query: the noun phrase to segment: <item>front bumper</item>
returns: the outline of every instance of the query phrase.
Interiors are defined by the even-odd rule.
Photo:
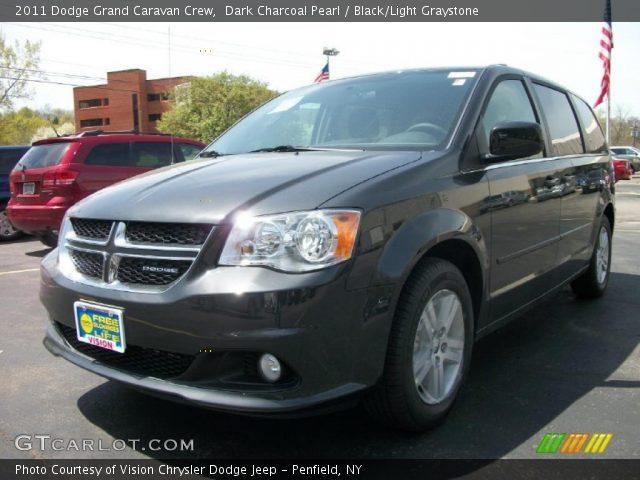
[[[249,396],[240,392],[230,392],[174,383],[150,377],[139,376],[108,367],[95,360],[76,351],[67,343],[53,325],[49,325],[42,344],[55,356],[59,356],[80,367],[106,378],[120,382],[134,388],[160,397],[205,407],[215,410],[257,415],[264,414],[288,414],[294,412],[301,415],[305,410],[328,409],[341,405],[347,400],[362,390],[365,386],[358,384],[346,384],[327,391],[306,397],[292,398],[267,398],[256,396]]]
[[[219,410],[250,414],[287,414],[332,407],[336,403],[357,398],[357,393],[375,384],[382,372],[390,319],[389,312],[368,315],[371,292],[366,289],[349,291],[346,287],[347,269],[343,266],[306,274],[284,274],[261,268],[235,267],[220,267],[181,280],[173,287],[162,293],[145,293],[110,290],[71,281],[58,272],[55,250],[42,263],[41,299],[52,321],[43,343],[50,352],[99,375],[154,394]],[[184,373],[163,378],[111,364],[78,350],[60,329],[74,327],[73,302],[81,300],[115,306],[124,310],[124,325],[127,348],[149,349],[195,358]],[[226,381],[229,372],[221,368],[216,359],[223,355],[258,354],[267,352],[277,356],[291,373],[285,382],[273,384],[252,380],[245,382]]]

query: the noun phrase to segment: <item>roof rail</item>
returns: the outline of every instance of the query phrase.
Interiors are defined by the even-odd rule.
[[[96,136],[101,134],[104,133],[102,130],[91,130],[89,131],[84,131],[77,134],[75,135],[78,137]]]
[[[171,136],[172,134],[161,133],[155,132],[141,132],[137,130],[108,131],[98,130],[89,130],[81,132],[75,135],[78,137],[86,137],[102,135],[132,134],[137,135],[148,135],[167,136]]]

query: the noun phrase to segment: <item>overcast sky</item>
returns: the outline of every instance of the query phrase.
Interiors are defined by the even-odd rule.
[[[27,39],[42,42],[41,67],[49,81],[68,84],[89,85],[103,82],[108,71],[136,68],[146,69],[150,78],[185,75],[208,75],[224,70],[238,74],[243,73],[268,83],[272,88],[282,91],[311,83],[325,62],[322,52],[324,46],[335,47],[341,52],[331,62],[331,78],[339,78],[361,73],[417,67],[479,65],[502,63],[528,70],[564,85],[593,104],[599,92],[602,69],[598,56],[601,23],[438,23],[102,23],[0,23],[0,29],[9,41]],[[623,106],[630,114],[640,117],[640,62],[637,55],[640,42],[640,23],[614,23],[613,78],[612,96],[613,106]],[[40,84],[32,83],[35,95],[26,105],[33,108],[48,106],[73,109],[72,87],[68,85]]]

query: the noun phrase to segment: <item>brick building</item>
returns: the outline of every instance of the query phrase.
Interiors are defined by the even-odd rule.
[[[102,85],[74,87],[74,102],[75,124],[76,132],[99,129],[109,131],[136,130],[142,132],[156,132],[156,123],[162,113],[169,109],[166,94],[171,88],[187,81],[186,77],[178,77],[147,80],[146,71],[139,69],[107,72],[107,83]]]

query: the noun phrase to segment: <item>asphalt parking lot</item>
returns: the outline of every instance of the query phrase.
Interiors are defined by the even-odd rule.
[[[2,308],[0,346],[0,406],[0,458],[220,458],[534,458],[536,448],[546,432],[611,432],[614,438],[600,458],[640,458],[640,256],[640,179],[617,183],[617,218],[615,230],[612,273],[608,293],[598,301],[576,301],[567,289],[476,345],[470,377],[448,420],[440,427],[426,434],[408,434],[382,429],[357,408],[315,418],[291,420],[256,419],[216,413],[146,396],[95,376],[49,354],[41,344],[47,318],[38,300],[39,261],[49,250],[31,238],[0,246],[0,304]],[[139,439],[135,450],[131,441],[124,451],[17,450],[13,440],[21,434],[42,434],[61,439],[91,439],[110,447],[115,439]],[[193,451],[151,451],[143,446],[153,439],[193,439]]]

